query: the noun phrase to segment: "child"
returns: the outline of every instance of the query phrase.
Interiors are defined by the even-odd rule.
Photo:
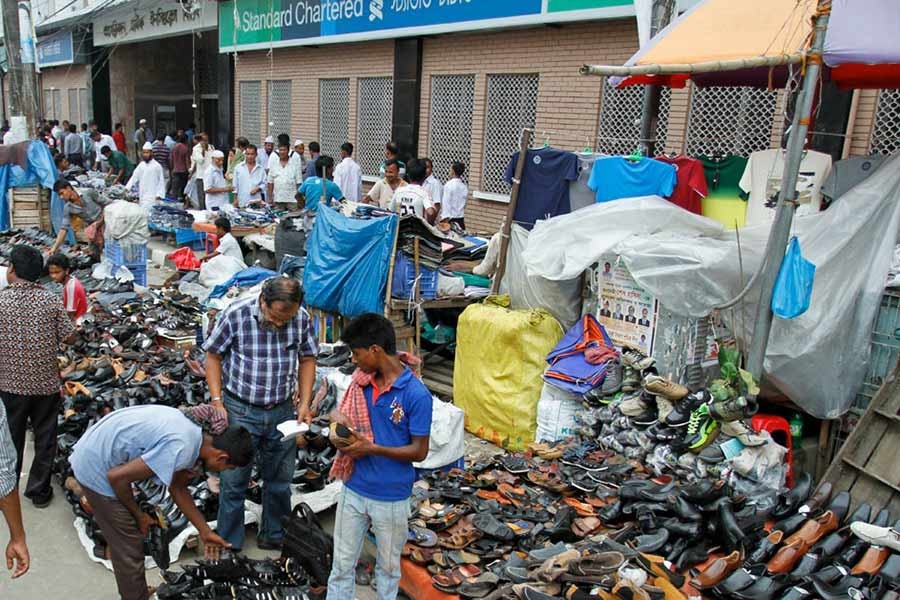
[[[63,285],[63,304],[67,312],[72,319],[78,321],[88,310],[88,306],[86,294],[82,284],[75,276],[70,275],[71,266],[67,256],[58,253],[51,256],[47,263],[49,275],[56,283]]]
[[[458,161],[452,163],[450,170],[450,175],[451,179],[445,184],[442,195],[442,206],[441,221],[448,221],[454,224],[465,230],[465,210],[468,194],[468,189],[465,183],[461,179],[465,172],[466,168],[464,164]]]

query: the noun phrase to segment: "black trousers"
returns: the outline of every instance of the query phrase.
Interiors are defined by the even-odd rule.
[[[182,200],[184,195],[184,189],[188,180],[188,175],[187,171],[182,173],[172,173],[171,184],[171,196],[178,200]]]
[[[23,495],[33,500],[46,498],[51,492],[51,484],[52,466],[57,452],[57,418],[61,401],[60,394],[44,395],[18,395],[0,391],[0,397],[5,405],[9,427],[17,453],[17,481],[22,472],[27,426],[30,419],[34,433],[34,459],[31,466],[27,483]]]

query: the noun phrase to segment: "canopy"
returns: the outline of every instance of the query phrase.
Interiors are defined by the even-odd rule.
[[[755,0],[751,2],[736,2],[732,0],[704,0],[665,28],[622,67],[584,67],[583,73],[615,76],[620,86],[651,83],[683,88],[689,78],[699,85],[783,85],[788,73],[788,65],[799,65],[804,61],[818,4],[818,0]],[[900,37],[896,33],[900,24],[900,3],[895,0],[833,0],[824,53],[827,75],[841,87],[875,88],[900,87]]]

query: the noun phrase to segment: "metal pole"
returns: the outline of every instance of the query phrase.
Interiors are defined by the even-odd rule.
[[[789,238],[797,194],[796,187],[810,121],[812,106],[820,73],[825,36],[830,14],[832,0],[819,0],[811,47],[807,57],[806,71],[796,106],[787,147],[787,152],[775,218],[766,248],[765,263],[760,274],[760,299],[747,358],[747,369],[758,381],[762,379],[765,355],[772,324],[771,300],[775,284]]]
[[[644,156],[655,156],[655,130],[657,125],[661,91],[660,86],[656,85],[645,86],[643,97],[640,128],[640,142]],[[652,38],[671,22],[674,12],[674,0],[654,0],[650,34]]]
[[[30,0],[3,0],[3,27],[9,72],[10,92],[9,104],[11,117],[24,116],[29,139],[35,137],[38,124],[37,118],[40,112],[37,89],[37,79],[35,71],[36,50],[32,32],[31,7]]]
[[[507,214],[501,230],[501,243],[497,269],[493,279],[491,294],[495,295],[499,293],[500,284],[505,273],[507,261],[507,257],[513,219],[516,209],[521,179],[525,166],[527,154],[534,131],[533,129],[525,128],[522,132],[520,140],[520,152],[514,174]]]

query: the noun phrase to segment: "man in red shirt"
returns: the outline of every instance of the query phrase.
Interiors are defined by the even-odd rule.
[[[49,275],[56,283],[63,285],[63,305],[71,318],[76,321],[86,313],[88,309],[86,293],[82,284],[75,276],[70,275],[71,267],[68,258],[63,254],[54,254],[48,259],[47,264]]]
[[[116,149],[121,152],[126,153],[126,140],[124,132],[122,123],[115,123],[115,130],[112,136],[116,145]]]
[[[187,144],[187,137],[183,133],[177,136],[175,145],[172,149],[170,156],[171,176],[172,185],[171,193],[177,199],[183,199],[185,187],[189,178],[191,151]]]

